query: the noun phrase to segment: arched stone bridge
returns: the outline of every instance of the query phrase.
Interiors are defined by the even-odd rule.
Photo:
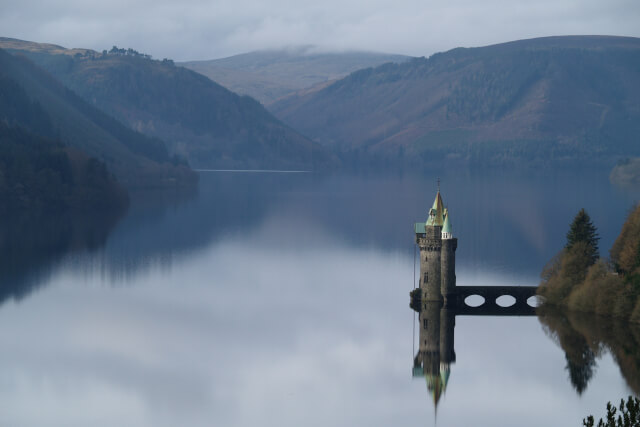
[[[456,295],[457,295],[455,311],[457,315],[480,315],[503,316],[520,316],[535,315],[535,307],[528,304],[528,299],[536,294],[537,286],[456,286]],[[484,298],[484,303],[476,307],[472,307],[465,302],[466,297],[478,295]],[[498,305],[496,301],[498,298],[505,295],[515,297],[515,302],[513,305],[506,307]]]

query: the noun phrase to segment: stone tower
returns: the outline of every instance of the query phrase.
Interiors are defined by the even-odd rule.
[[[416,242],[420,249],[420,279],[419,284],[421,291],[421,299],[423,303],[433,301],[443,302],[447,306],[454,306],[456,301],[455,292],[456,281],[455,270],[455,251],[457,247],[457,239],[453,238],[452,229],[448,211],[444,205],[439,189],[430,212],[426,223],[415,223]]]

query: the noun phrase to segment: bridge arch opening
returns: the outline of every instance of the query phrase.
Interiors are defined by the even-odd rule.
[[[471,295],[467,296],[464,300],[464,302],[467,306],[474,307],[479,307],[485,304],[485,298],[480,295],[474,294],[475,295]]]
[[[513,306],[516,302],[516,298],[511,295],[503,295],[498,297],[495,301],[498,306],[505,308]]]
[[[532,296],[527,299],[527,305],[529,305],[531,307],[539,307],[542,303],[542,299],[540,296],[536,295]]]

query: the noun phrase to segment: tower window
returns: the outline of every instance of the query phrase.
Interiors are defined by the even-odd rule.
[[[423,283],[427,283],[428,281],[428,274],[426,271],[423,276]]]
[[[427,329],[427,319],[423,319],[423,329]]]

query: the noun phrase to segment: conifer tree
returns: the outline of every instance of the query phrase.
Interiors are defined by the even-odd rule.
[[[640,427],[640,399],[629,395],[627,402],[625,403],[624,399],[621,400],[618,411],[616,407],[609,402],[607,404],[607,414],[604,419],[600,419],[597,425],[595,423],[595,418],[591,415],[583,420],[583,427]]]
[[[567,242],[566,249],[569,250],[578,242],[585,242],[588,246],[588,251],[586,255],[589,257],[590,264],[593,264],[597,261],[599,253],[598,242],[599,238],[596,227],[592,223],[590,218],[583,207],[578,213],[574,219],[567,234]]]

